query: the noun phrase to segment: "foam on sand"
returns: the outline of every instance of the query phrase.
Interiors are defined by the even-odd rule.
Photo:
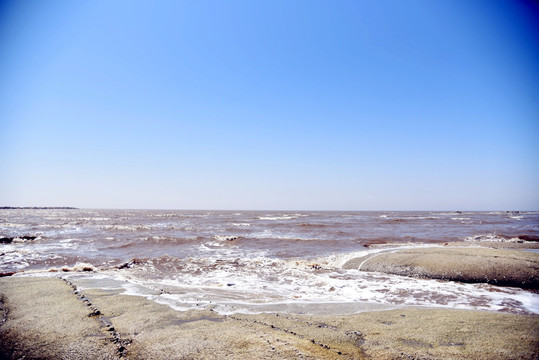
[[[84,358],[107,359],[117,358],[167,360],[173,358],[252,358],[285,359],[309,358],[324,359],[369,358],[483,358],[534,358],[539,344],[539,318],[535,316],[435,309],[399,309],[391,311],[374,311],[344,316],[328,315],[287,315],[274,308],[269,314],[241,314],[219,315],[211,309],[199,311],[178,311],[139,296],[124,296],[113,290],[84,288],[68,280],[12,277],[0,279],[0,309],[7,308],[10,312],[0,320],[0,358],[39,358],[45,360],[63,358]]]

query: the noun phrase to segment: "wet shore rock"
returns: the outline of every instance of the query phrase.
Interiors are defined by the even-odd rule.
[[[0,237],[0,244],[8,244],[18,239],[22,241],[29,241],[34,240],[38,237],[37,236],[33,236],[25,235],[26,236],[7,237]]]
[[[470,247],[462,248],[437,247],[435,248],[421,248],[396,250],[371,254],[364,257],[352,259],[342,266],[346,269],[357,269],[364,271],[379,272],[404,276],[455,281],[470,283],[487,283],[502,286],[520,287],[527,289],[539,289],[539,253],[522,251]]]

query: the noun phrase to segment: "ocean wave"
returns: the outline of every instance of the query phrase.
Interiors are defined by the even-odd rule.
[[[296,219],[302,217],[309,216],[305,214],[277,214],[275,215],[271,215],[259,216],[258,219],[261,220],[267,220],[271,221],[282,220],[291,220]]]
[[[232,235],[215,235],[214,238],[219,241],[232,241],[240,238],[240,236]]]
[[[308,237],[303,237],[296,233],[280,234],[273,232],[267,229],[261,232],[252,233],[245,237],[256,239],[273,239],[278,240],[301,241],[312,241],[319,240],[318,238]]]
[[[176,229],[175,225],[170,223],[156,223],[152,224],[131,224],[127,225],[119,224],[115,224],[99,225],[98,228],[104,230],[109,230],[132,231],[140,231],[153,230],[172,229]]]
[[[78,222],[83,221],[108,221],[112,220],[111,218],[107,217],[78,217],[77,220]]]
[[[231,223],[232,226],[239,227],[251,227],[251,224],[249,223]]]
[[[513,288],[503,288],[482,284],[464,284],[348,270],[343,270],[338,267],[345,257],[341,255],[308,260],[304,259],[285,260],[262,257],[246,259],[238,258],[221,259],[216,257],[180,259],[166,256],[152,259],[134,260],[117,268],[111,273],[151,289],[153,294],[158,290],[164,295],[151,298],[184,308],[203,308],[210,306],[217,311],[241,312],[247,310],[251,311],[261,305],[284,303],[325,303],[366,302],[382,304],[455,308],[534,313],[539,311],[536,305],[539,295]],[[355,253],[351,256],[356,256],[363,253]]]
[[[480,235],[475,235],[466,237],[463,239],[464,241],[477,242],[514,242],[520,240],[518,237],[512,237],[510,238],[506,236],[495,234],[478,234]]]
[[[302,223],[298,225],[305,228],[325,228],[333,226],[328,224],[312,223]]]
[[[96,268],[94,265],[87,263],[78,263],[73,266],[69,267],[70,266],[65,266],[57,268],[50,268],[49,267],[48,272],[96,272],[100,269]]]
[[[387,223],[388,222],[415,222],[421,220],[438,220],[442,219],[441,217],[437,216],[411,216],[409,217],[386,217],[382,218],[385,219]]]
[[[0,223],[0,229],[7,228],[19,228],[28,226],[26,224],[14,223]]]
[[[89,213],[76,213],[72,216],[51,216],[48,221],[42,213],[29,213],[22,216],[9,215],[4,221],[9,224],[26,224],[21,228],[0,226],[3,236],[15,238],[20,235],[41,236],[37,239],[0,245],[0,270],[4,272],[45,270],[52,266],[58,269],[82,262],[93,264],[101,274],[150,286],[166,284],[180,288],[177,300],[189,303],[188,294],[219,300],[221,305],[232,301],[256,304],[319,301],[355,302],[368,301],[392,303],[421,303],[418,299],[424,296],[426,304],[435,301],[436,293],[422,295],[420,287],[428,287],[436,282],[415,283],[405,279],[384,299],[384,286],[398,283],[398,279],[342,270],[338,264],[345,258],[373,251],[386,251],[399,246],[417,245],[422,243],[458,240],[479,241],[539,241],[538,213],[501,213],[493,216],[483,212],[447,212],[447,216],[436,212],[330,212],[268,211],[260,212],[246,211],[242,213],[222,212],[178,214],[174,211],[142,211],[108,210]],[[98,276],[92,272],[70,270],[61,276],[73,277]],[[495,308],[495,300],[489,297],[490,305],[477,307],[490,310]],[[455,298],[464,297],[463,304],[471,304],[464,291]],[[418,288],[405,294],[407,283]],[[129,259],[135,259],[123,269],[118,267]],[[108,221],[87,220],[94,218],[112,218]],[[448,285],[439,291],[452,291]],[[483,292],[473,295],[476,301]],[[232,241],[234,236],[241,236],[240,240]],[[514,220],[509,216],[524,216]]]
[[[258,217],[259,220],[288,220],[295,219],[298,217],[290,216],[264,216],[262,217]]]

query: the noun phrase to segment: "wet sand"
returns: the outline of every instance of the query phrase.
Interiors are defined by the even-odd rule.
[[[379,272],[404,276],[455,281],[470,283],[488,283],[500,286],[510,286],[531,289],[539,289],[539,253],[508,249],[480,247],[460,247],[448,246],[446,247],[402,249],[377,253],[353,259],[342,265],[347,269],[358,269],[362,271]]]
[[[450,359],[509,358],[532,359],[539,357],[539,316],[508,314],[475,311],[401,308],[388,311],[374,311],[351,315],[292,315],[275,313],[251,315],[239,314],[224,316],[209,310],[176,311],[165,305],[158,304],[142,297],[122,295],[116,291],[88,290],[81,291],[71,284],[58,278],[7,277],[0,279],[0,295],[3,303],[0,312],[0,359],[91,359],[250,359],[360,359],[365,358],[388,359]]]

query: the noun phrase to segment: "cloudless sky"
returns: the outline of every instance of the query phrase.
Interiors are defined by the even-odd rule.
[[[539,23],[537,2],[527,1],[408,0],[354,1],[275,0],[261,1],[33,1],[3,1],[0,6],[0,206],[72,206],[90,208],[262,209],[337,210],[539,210]]]

